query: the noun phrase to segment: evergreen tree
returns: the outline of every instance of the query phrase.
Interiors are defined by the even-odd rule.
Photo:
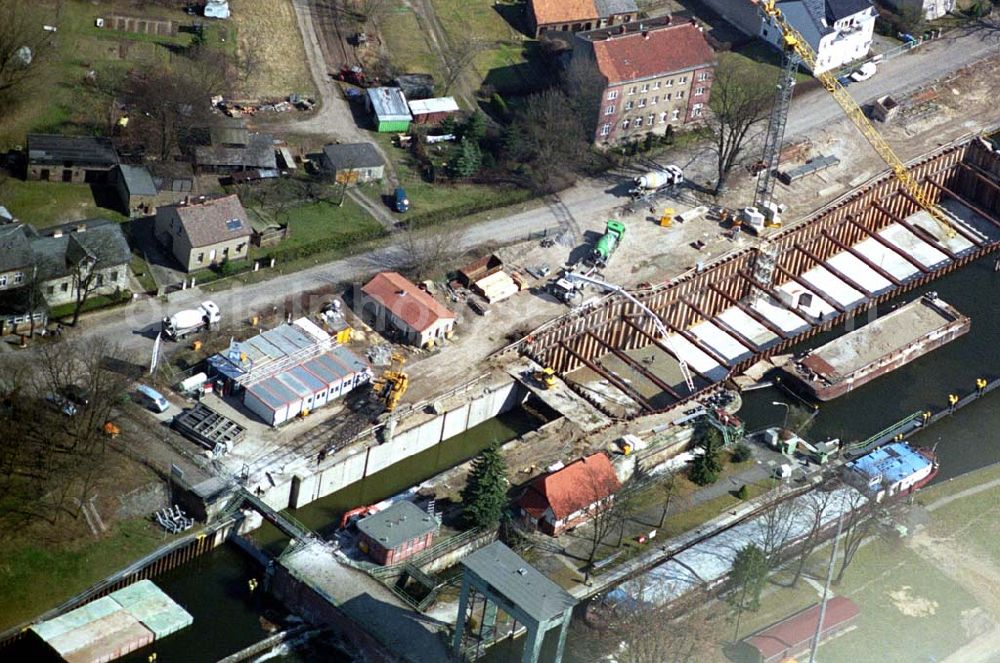
[[[486,119],[482,111],[476,110],[468,119],[463,128],[463,139],[468,139],[474,141],[478,144],[486,134]]]
[[[467,138],[463,138],[451,162],[452,169],[455,175],[460,177],[467,178],[473,176],[479,171],[482,160],[482,154],[478,145],[476,142]]]
[[[718,430],[707,425],[702,431],[699,445],[702,449],[703,453],[695,457],[691,464],[689,476],[692,481],[699,485],[707,485],[715,482],[722,470],[721,454],[724,444],[721,434]]]
[[[469,527],[495,527],[500,521],[507,502],[507,494],[508,482],[506,465],[500,454],[499,443],[495,442],[475,459],[465,487],[461,493],[464,506],[464,518]]]
[[[760,595],[768,575],[768,568],[766,556],[760,548],[753,544],[748,544],[738,552],[733,562],[728,581],[728,588],[730,592],[727,600],[734,609],[736,622],[734,640],[738,639],[740,619],[744,610],[756,611],[760,604]]]

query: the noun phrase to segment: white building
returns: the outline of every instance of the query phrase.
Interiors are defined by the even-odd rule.
[[[894,8],[899,12],[920,12],[920,15],[926,20],[935,20],[944,16],[955,9],[956,4],[955,0],[887,0],[888,4]]]
[[[873,39],[876,11],[869,0],[786,0],[777,4],[788,23],[801,33],[817,54],[817,65],[814,74],[840,68],[849,63],[865,57],[869,52]],[[781,42],[781,33],[773,23],[762,23],[759,34],[777,47]]]

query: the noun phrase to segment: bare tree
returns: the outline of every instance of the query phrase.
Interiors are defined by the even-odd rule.
[[[602,107],[602,96],[608,81],[599,73],[599,69],[593,57],[584,54],[574,56],[564,73],[562,82],[563,86],[574,112],[583,124],[584,132],[588,139],[595,137]]]
[[[782,496],[783,491],[779,486],[776,491],[777,499],[754,521],[756,532],[756,541],[767,563],[769,568],[774,568],[778,560],[780,552],[789,541],[796,519],[797,504],[795,500]]]
[[[140,142],[151,141],[149,148],[162,159],[168,158],[177,146],[185,142],[184,138],[192,128],[205,123],[210,117],[210,96],[226,92],[225,63],[204,50],[192,57],[180,58],[181,63],[133,72],[123,83],[122,95],[135,109],[134,122],[130,122],[128,130],[133,140]]]
[[[483,42],[473,39],[464,39],[453,45],[449,44],[442,54],[444,73],[442,92],[445,96],[465,73],[474,62],[476,56],[485,50],[486,46]]]
[[[236,69],[240,84],[245,87],[250,79],[254,76],[264,62],[263,50],[266,44],[264,36],[261,32],[250,31],[240,35],[238,52],[236,60]]]
[[[874,516],[877,510],[877,504],[874,494],[863,495],[856,490],[845,491],[848,496],[846,507],[849,511],[845,514],[842,533],[843,553],[841,563],[835,581],[836,585],[840,583],[864,540],[871,533],[874,523]]]
[[[618,499],[625,494],[620,489],[620,484],[615,476],[599,472],[585,464],[585,485],[581,486],[580,494],[587,496],[590,503],[589,510],[589,519],[584,527],[587,533],[588,548],[584,584],[589,583],[591,573],[600,548],[605,541],[616,529],[620,531],[629,510],[626,499]]]
[[[433,274],[440,273],[457,260],[465,253],[462,230],[458,227],[421,230],[411,224],[401,234],[399,246],[401,251],[400,260],[400,269],[418,279],[425,278]]]
[[[677,486],[677,473],[673,470],[668,470],[663,479],[656,484],[655,489],[663,501],[663,506],[658,528],[662,529],[666,521],[673,498],[674,498]]]
[[[76,325],[85,304],[93,293],[103,284],[103,275],[100,271],[100,259],[90,254],[77,258],[71,266],[72,290],[74,294],[74,304],[71,325]]]
[[[699,663],[713,659],[716,652],[717,626],[701,607],[702,597],[690,596],[671,603],[669,610],[665,607],[645,607],[641,604],[635,609],[616,608],[608,632],[616,646],[615,659],[620,663]]]
[[[510,161],[519,164],[524,184],[542,192],[552,192],[570,184],[575,180],[576,174],[591,159],[590,139],[566,92],[556,89],[551,89],[530,96],[520,111],[516,115],[506,134],[506,146]]]
[[[727,178],[740,159],[745,148],[754,137],[754,131],[767,117],[774,100],[774,85],[773,70],[732,54],[722,53],[715,73],[710,101],[709,126],[713,129],[715,136],[714,148],[717,158],[717,176],[716,193],[724,190]]]
[[[820,542],[823,529],[824,519],[832,503],[834,496],[838,494],[830,484],[812,491],[799,500],[800,518],[807,522],[809,528],[799,544],[794,576],[788,585],[795,587],[803,574],[806,563]]]
[[[46,21],[37,4],[18,0],[0,0],[0,50],[0,99],[6,104],[28,96],[23,94],[25,86],[37,77],[53,47],[53,35],[42,28]]]

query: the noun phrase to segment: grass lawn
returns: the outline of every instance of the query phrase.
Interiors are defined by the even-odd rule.
[[[71,544],[62,546],[22,543],[4,547],[3,561],[0,565],[0,596],[5,597],[0,603],[0,630],[10,628],[51,608],[165,543],[163,533],[154,529],[153,525],[144,518],[117,522],[102,539],[81,539]]]
[[[289,209],[287,216],[290,233],[290,237],[279,245],[282,248],[303,246],[317,241],[358,232],[374,237],[381,233],[382,226],[363,209],[348,198],[341,207],[323,202],[310,203]],[[265,248],[262,253],[268,253]]]
[[[131,271],[141,285],[144,292],[152,292],[156,290],[156,283],[150,272],[148,265],[144,259],[137,255],[133,255],[130,265]]]
[[[13,215],[23,221],[39,227],[44,227],[70,221],[99,217],[121,222],[128,218],[115,210],[98,207],[89,185],[54,182],[27,181],[11,178],[0,184],[0,198]]]
[[[741,58],[766,65],[772,69],[776,81],[783,63],[783,56],[778,50],[758,39],[754,39],[733,48],[732,53]],[[799,66],[795,81],[799,83],[815,80]]]
[[[413,10],[400,2],[398,7],[384,13],[379,20],[380,31],[393,65],[408,73],[423,73],[432,74],[437,81],[443,78],[441,62],[433,49],[425,31]]]
[[[260,61],[246,82],[239,82],[242,95],[250,98],[284,97],[294,92],[316,95],[316,88],[311,76],[291,0],[271,0],[265,3],[258,0],[232,0],[230,4],[232,13],[231,21],[238,34],[238,50],[241,55],[251,50],[257,54]],[[225,21],[216,23],[223,26]]]
[[[490,83],[504,93],[516,92],[533,88],[545,80],[547,73],[535,63],[538,56],[537,42],[529,39],[512,26],[497,10],[497,5],[514,16],[523,5],[497,4],[490,0],[431,0],[437,15],[452,45],[471,39],[476,40],[486,45],[485,49],[474,58],[474,66],[480,80]]]
[[[822,646],[818,653],[825,663],[853,663],[872,660],[874,651],[878,651],[877,661],[887,663],[940,660],[966,642],[961,613],[977,606],[974,599],[935,567],[898,542],[876,540],[860,548],[841,585],[833,587],[834,594],[846,596],[859,605],[861,615],[854,629]],[[744,614],[741,635],[745,635],[817,602],[819,598],[817,590],[802,581],[795,590],[771,585],[765,590],[760,611]],[[818,549],[810,559],[808,567],[814,575],[823,578],[830,550],[828,546]]]

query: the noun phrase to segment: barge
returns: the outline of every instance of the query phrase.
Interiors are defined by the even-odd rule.
[[[906,442],[895,442],[879,448],[846,464],[844,470],[844,477],[846,481],[877,501],[910,494],[924,487],[935,478],[939,470],[938,460],[933,450],[915,447]]]
[[[782,366],[782,370],[809,395],[820,401],[832,400],[878,377],[894,370],[946,344],[968,332],[971,324],[970,319],[942,300],[933,291],[860,328],[840,337],[799,357],[792,358]]]

